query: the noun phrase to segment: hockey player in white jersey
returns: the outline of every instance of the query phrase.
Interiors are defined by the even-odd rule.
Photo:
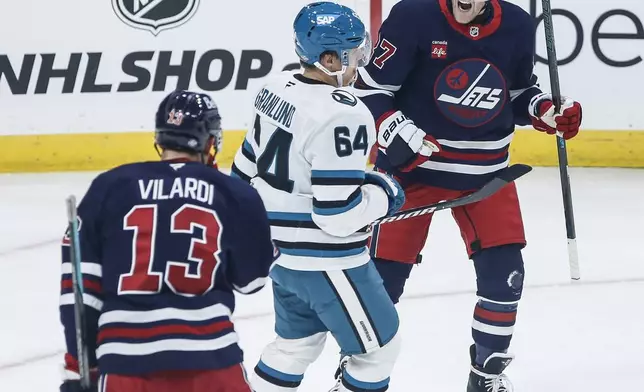
[[[375,172],[365,172],[370,150],[376,136],[373,118],[365,105],[343,87],[354,82],[357,67],[365,65],[370,58],[372,45],[363,23],[350,8],[330,2],[309,4],[299,12],[294,23],[296,50],[303,68],[303,73],[283,73],[271,78],[256,96],[253,125],[235,158],[231,174],[252,183],[258,191],[268,211],[273,240],[281,254],[271,272],[273,283],[277,339],[265,348],[252,376],[252,385],[257,392],[294,391],[298,389],[307,368],[322,352],[329,331],[348,358],[334,391],[385,391],[400,348],[397,313],[370,258],[366,245],[370,234],[370,222],[397,211],[404,201],[404,194],[394,178]]]

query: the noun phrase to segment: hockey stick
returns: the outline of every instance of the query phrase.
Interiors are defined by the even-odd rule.
[[[81,388],[88,391],[90,387],[90,376],[88,356],[88,351],[85,343],[86,339],[86,326],[84,304],[84,289],[81,266],[81,256],[76,201],[75,197],[71,195],[66,200],[67,213],[69,226],[68,227],[70,243],[70,258],[72,270],[72,277],[73,285],[75,321],[77,352],[77,359],[79,367],[80,381]]]
[[[373,225],[393,222],[407,219],[429,214],[441,210],[462,206],[480,201],[494,194],[508,184],[516,180],[531,171],[532,167],[521,164],[515,164],[499,172],[492,180],[487,183],[480,189],[470,194],[458,198],[429,205],[399,212],[389,217],[379,219],[372,223]]]
[[[565,139],[559,134],[557,134],[557,144],[558,158],[566,227],[570,274],[572,280],[580,280],[580,270],[577,247],[575,224],[573,210],[570,178],[568,172],[568,159]],[[552,10],[550,0],[542,0],[542,4],[549,71],[553,101],[556,113],[560,111],[562,102],[556,52],[552,14]]]

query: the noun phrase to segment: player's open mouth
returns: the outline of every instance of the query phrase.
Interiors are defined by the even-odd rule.
[[[466,12],[471,10],[473,5],[474,4],[470,2],[468,3],[463,2],[459,0],[457,3],[460,10]]]

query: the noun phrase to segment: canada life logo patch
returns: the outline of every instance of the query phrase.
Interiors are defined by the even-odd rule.
[[[447,55],[447,51],[448,45],[447,41],[433,41],[432,44],[432,50],[431,55],[432,59],[446,59]]]
[[[459,125],[470,128],[479,127],[491,121],[500,114],[507,101],[506,82],[501,72],[493,65],[482,59],[465,59],[450,65],[440,74],[435,84],[434,94],[437,105],[441,112],[449,119]]]

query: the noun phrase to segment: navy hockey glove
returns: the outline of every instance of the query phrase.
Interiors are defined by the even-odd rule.
[[[367,184],[377,185],[384,189],[388,197],[389,201],[387,216],[390,216],[398,211],[402,207],[405,202],[405,194],[400,184],[390,175],[375,171],[370,172],[366,172],[364,183]]]
[[[97,392],[98,388],[97,384],[92,384],[90,389],[83,389],[80,384],[80,380],[68,380],[62,383],[60,387],[60,392]]]
[[[378,137],[377,139],[379,148],[384,148],[389,161],[394,167],[403,172],[407,172],[412,170],[428,160],[432,154],[440,152],[440,145],[432,136],[427,134],[422,130],[415,126],[413,122],[400,111],[385,113],[377,122]]]
[[[90,368],[90,389],[85,389],[81,387],[80,382],[79,367],[77,359],[70,354],[66,353],[64,358],[65,362],[63,369],[64,380],[59,389],[62,392],[98,392],[98,378],[99,376],[97,368]]]

